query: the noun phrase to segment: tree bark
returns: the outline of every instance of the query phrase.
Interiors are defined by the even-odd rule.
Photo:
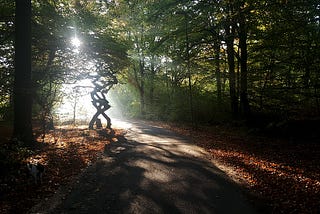
[[[150,68],[151,66],[150,70],[151,68],[150,85],[150,93],[149,97],[150,101],[150,104],[153,105],[154,101],[154,81],[156,72],[155,65],[155,55],[152,55],[151,60],[151,64]]]
[[[192,78],[190,62],[190,54],[189,29],[188,22],[189,24],[189,18],[187,13],[185,13],[185,36],[186,42],[185,40],[186,50],[186,54],[187,68],[188,78],[189,96],[190,114],[191,118],[191,122],[193,127],[196,127],[197,125],[195,118],[195,114],[194,110],[193,101],[192,82]]]
[[[144,83],[145,79],[144,62],[144,57],[142,57],[139,61],[139,70],[141,78],[140,83],[139,89],[140,95],[140,113],[143,119],[145,116],[145,88]]]
[[[15,63],[14,86],[13,92],[14,100],[14,126],[13,137],[20,141],[24,142],[25,145],[30,146],[34,143],[33,139],[32,128],[32,90],[31,67],[31,0],[16,0],[15,35]]]
[[[77,98],[77,94],[74,98],[73,107],[73,125],[76,125],[76,115],[77,101],[78,103]]]
[[[248,74],[247,67],[247,35],[246,22],[245,18],[244,11],[240,11],[239,14],[239,47],[241,52],[240,53],[240,65],[241,69],[240,78],[240,103],[241,111],[245,117],[249,117],[250,112],[247,89],[247,72]]]
[[[222,101],[222,83],[221,79],[220,62],[220,44],[217,40],[214,45],[215,59],[215,72],[217,84],[217,97],[218,105],[220,108]]]
[[[229,88],[230,94],[231,110],[234,118],[238,117],[238,100],[236,94],[236,78],[235,73],[234,46],[235,28],[233,22],[234,22],[231,17],[231,14],[228,18],[226,26],[226,36],[227,54],[229,73]],[[230,8],[230,13],[232,13],[232,11]]]

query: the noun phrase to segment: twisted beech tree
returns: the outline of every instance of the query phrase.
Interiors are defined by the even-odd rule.
[[[108,74],[103,77],[99,75],[93,76],[93,80],[92,82],[94,86],[94,88],[92,92],[91,93],[92,103],[94,107],[95,107],[97,111],[92,118],[89,124],[89,129],[93,129],[94,124],[96,124],[97,128],[101,128],[101,120],[98,118],[101,114],[107,121],[107,128],[111,128],[111,120],[105,112],[110,108],[109,102],[106,97],[107,94],[113,85],[117,84],[118,82],[116,78],[113,73],[109,72],[106,73]]]

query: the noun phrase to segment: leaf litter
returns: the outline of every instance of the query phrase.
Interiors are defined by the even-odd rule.
[[[5,176],[0,177],[1,182],[0,207],[0,213],[4,214],[13,213],[27,213],[30,208],[42,200],[46,200],[57,191],[60,186],[68,184],[77,175],[83,170],[95,162],[100,157],[104,150],[106,145],[113,141],[116,142],[118,137],[123,135],[123,130],[110,130],[106,129],[96,130],[90,130],[83,127],[62,126],[46,133],[44,139],[41,134],[35,133],[37,136],[37,148],[28,155],[28,157],[23,159],[15,171],[10,173]],[[26,165],[27,162],[36,163],[42,163],[45,167],[45,171],[43,175],[43,181],[41,185],[37,185],[27,176]]]
[[[225,126],[205,127],[195,130],[189,127],[173,124],[157,123],[156,124],[191,138],[196,144],[206,149],[212,156],[213,161],[237,179],[257,197],[269,204],[269,213],[320,213],[320,163],[320,143],[290,143],[288,140],[249,135],[234,128]],[[7,178],[1,180],[0,213],[24,213],[41,200],[46,200],[57,191],[59,187],[71,181],[73,177],[98,159],[106,144],[118,141],[118,137],[123,135],[123,130],[115,130],[115,134],[82,128],[66,127],[60,127],[54,131],[48,132],[43,140],[39,135],[38,142],[43,141],[38,149],[24,161],[38,162],[44,164],[46,169],[41,185],[36,186],[28,181],[22,169]],[[25,167],[22,163],[21,168]]]
[[[316,142],[294,142],[284,139],[276,139],[271,137],[254,135],[236,128],[221,125],[213,127],[204,127],[196,129],[171,123],[171,124],[156,123],[175,132],[190,137],[194,143],[206,149],[211,155],[213,160],[229,174],[236,179],[257,198],[267,204],[269,213],[320,213],[320,144]]]

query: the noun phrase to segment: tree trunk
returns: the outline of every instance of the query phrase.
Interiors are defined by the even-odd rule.
[[[77,96],[74,97],[73,110],[73,124],[75,127],[76,123],[76,115],[77,101]]]
[[[214,45],[215,53],[215,72],[217,84],[217,96],[218,106],[220,107],[222,103],[222,83],[221,79],[220,62],[220,44],[217,40]]]
[[[109,104],[109,103],[106,98],[106,94],[104,94],[104,91],[100,91],[106,88],[106,84],[101,87],[94,81],[93,83],[95,87],[93,91],[90,94],[92,99],[92,103],[94,107],[95,107],[97,111],[89,123],[89,129],[93,129],[94,124],[96,124],[97,128],[100,127],[99,120],[99,118],[98,118],[100,114],[107,120],[107,128],[111,129],[111,120],[105,112],[111,107]]]
[[[150,95],[149,97],[151,106],[153,105],[154,101],[154,81],[156,72],[155,67],[155,57],[156,56],[152,55],[151,60],[151,69],[150,84]]]
[[[241,52],[240,59],[241,74],[240,75],[240,101],[241,111],[245,117],[249,117],[250,112],[247,89],[247,34],[245,16],[243,11],[240,11],[239,28],[239,47]]]
[[[140,113],[143,119],[145,116],[145,88],[144,83],[145,79],[144,81],[145,76],[144,67],[144,59],[143,56],[141,60],[140,58],[139,65],[140,76],[141,76],[139,91],[140,93]]]
[[[13,90],[14,102],[14,127],[13,138],[22,141],[26,145],[30,146],[34,143],[33,139],[32,128],[32,92],[31,69],[31,0],[15,0],[16,6],[15,31],[15,63],[14,86]]]
[[[234,57],[235,59],[234,52],[234,37],[235,31],[233,21],[231,17],[229,17],[228,23],[226,26],[226,34],[227,56],[228,61],[229,75],[229,85],[231,104],[231,110],[234,118],[238,117],[238,100],[236,94],[236,85],[235,66],[235,62]]]
[[[189,25],[188,27],[189,18],[187,13],[185,13],[185,36],[186,42],[185,40],[186,50],[186,55],[187,67],[188,79],[189,95],[189,99],[191,122],[193,127],[196,127],[197,125],[195,118],[195,115],[193,103],[192,82],[192,78],[190,62],[190,56],[189,31]]]

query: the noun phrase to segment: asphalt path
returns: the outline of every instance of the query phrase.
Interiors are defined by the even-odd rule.
[[[62,197],[51,209],[42,206],[42,211],[34,211],[38,213],[163,213],[224,213],[228,214],[237,213],[257,213],[239,187],[227,177],[225,173],[217,168],[210,160],[209,155],[201,148],[193,144],[186,138],[165,129],[147,124],[143,122],[131,122],[113,121],[114,126],[127,129],[126,135],[117,141],[106,146],[103,156],[97,163],[87,169]]]

